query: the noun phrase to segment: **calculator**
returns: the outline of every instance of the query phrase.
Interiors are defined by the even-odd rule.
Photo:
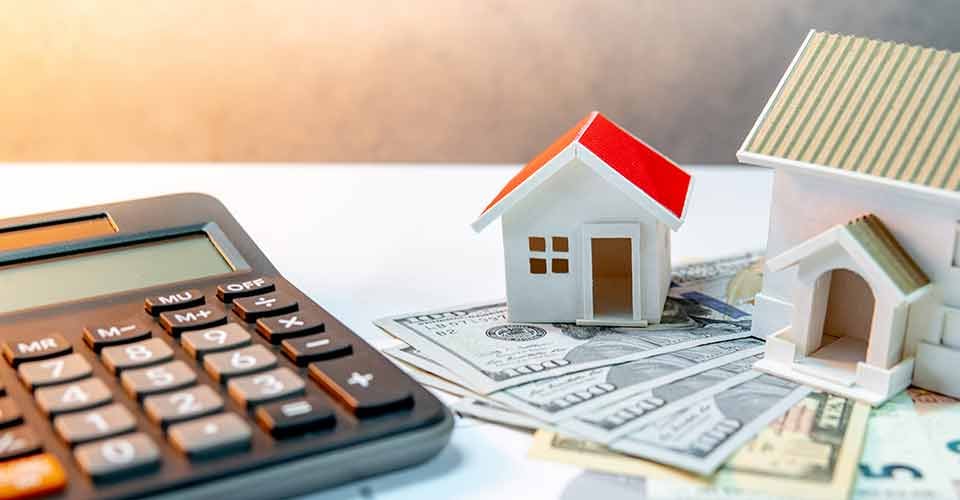
[[[421,462],[438,453],[449,440],[453,417],[439,401],[330,314],[283,278],[220,201],[203,194],[180,194],[0,220],[0,383],[0,498],[47,496],[54,498],[275,498],[299,494]]]

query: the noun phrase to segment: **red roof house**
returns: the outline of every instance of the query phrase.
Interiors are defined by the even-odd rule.
[[[639,326],[659,322],[669,283],[669,229],[678,229],[683,222],[694,179],[676,164],[599,113],[593,111],[522,168],[487,205],[472,226],[478,232],[498,218],[502,219],[506,263],[508,307],[511,321],[576,322],[583,324],[614,324]]]

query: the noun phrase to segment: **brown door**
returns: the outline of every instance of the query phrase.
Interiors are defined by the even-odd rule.
[[[631,238],[591,238],[592,259],[593,303],[594,318],[619,318],[632,319],[632,305],[633,301],[632,286]]]

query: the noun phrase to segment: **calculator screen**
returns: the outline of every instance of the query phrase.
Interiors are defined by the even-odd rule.
[[[40,260],[0,267],[0,313],[158,285],[228,273],[234,270],[206,234],[196,234],[176,238],[93,251],[68,256]]]

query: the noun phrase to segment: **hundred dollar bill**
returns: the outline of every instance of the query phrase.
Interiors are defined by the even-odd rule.
[[[790,381],[759,373],[753,378],[657,420],[610,444],[611,448],[629,454],[649,459],[703,475],[714,473],[726,459],[773,420],[782,415],[810,392],[809,388]]]
[[[621,399],[648,392],[655,387],[672,382],[678,379],[723,365],[731,361],[762,354],[764,341],[748,337],[705,344],[616,365],[593,368],[519,385],[491,394],[490,398],[516,410],[547,422],[553,423],[578,415],[582,415]]]
[[[729,315],[735,308],[713,309],[717,304],[699,302],[695,299],[667,300],[668,321],[659,328],[586,327],[567,324],[523,324],[507,322],[505,303],[481,304],[396,316],[375,321],[378,326],[421,352],[424,356],[454,373],[471,389],[484,395],[525,383],[592,368],[631,361],[707,343],[749,336],[750,316],[734,317]]]
[[[752,314],[753,301],[761,286],[763,261],[762,252],[751,252],[746,254],[742,254],[713,260],[694,262],[674,267],[672,274],[671,295],[682,296],[686,293],[697,292],[720,299]]]
[[[465,382],[459,379],[456,374],[430,359],[414,348],[407,345],[400,345],[383,349],[383,353],[395,359],[396,359],[459,385],[464,386]]]
[[[661,416],[690,405],[700,399],[704,399],[756,376],[751,370],[754,363],[763,357],[758,353],[748,357],[734,359],[714,368],[681,378],[620,400],[592,411],[582,413],[558,423],[558,427],[563,431],[568,431],[600,443],[609,443],[657,419]]]
[[[913,403],[922,427],[926,432],[932,449],[938,457],[956,492],[957,498],[960,498],[960,401],[953,398],[917,388],[911,388],[906,391]]]
[[[544,423],[534,418],[521,414],[500,406],[495,403],[471,397],[463,397],[451,406],[451,409],[461,414],[480,419],[529,430],[536,430],[544,426]]]

